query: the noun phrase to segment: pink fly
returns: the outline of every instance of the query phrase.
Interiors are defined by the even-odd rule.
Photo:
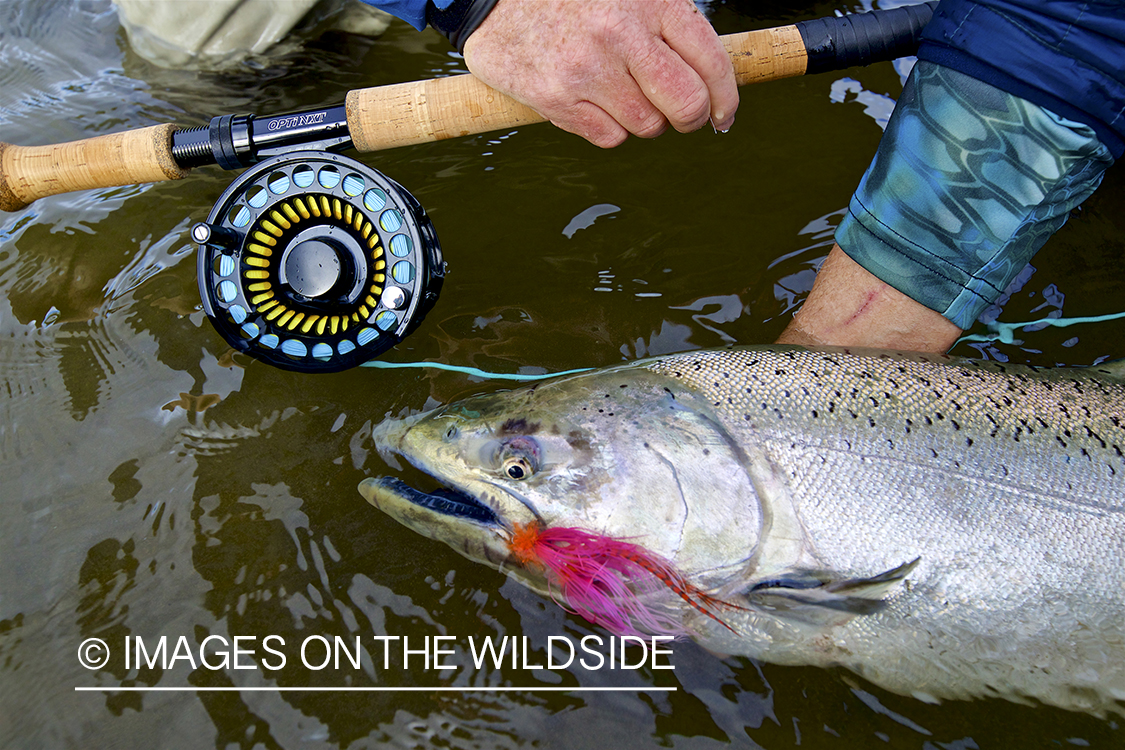
[[[516,524],[508,546],[514,557],[523,565],[547,570],[549,584],[557,589],[576,614],[619,635],[638,635],[643,634],[682,636],[687,634],[681,625],[644,604],[630,585],[648,591],[659,583],[671,590],[695,609],[733,631],[714,611],[720,608],[743,609],[710,595],[692,584],[665,559],[635,544],[575,528],[546,527],[533,522],[525,525]]]

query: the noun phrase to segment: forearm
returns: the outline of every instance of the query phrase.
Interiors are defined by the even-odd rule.
[[[822,266],[807,300],[779,338],[778,343],[812,346],[849,346],[940,353],[947,352],[963,331],[939,313],[927,308],[880,280],[846,255],[838,246],[834,246]]]
[[[1037,105],[955,71],[920,61],[907,83],[875,156],[855,193],[835,236],[837,246],[820,272],[812,295],[782,340],[792,343],[854,345],[942,352],[991,305],[995,303],[1049,237],[1063,225],[1072,210],[1095,190],[1113,157],[1089,126],[1064,119]]]

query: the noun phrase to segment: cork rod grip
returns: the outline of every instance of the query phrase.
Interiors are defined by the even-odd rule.
[[[42,146],[22,147],[0,142],[0,210],[7,211],[19,210],[41,197],[79,190],[185,178],[189,171],[178,166],[171,154],[172,133],[177,129],[169,123],[67,143]]]
[[[371,151],[505,129],[545,121],[538,112],[491,88],[471,74],[350,91],[346,100],[346,118],[353,144],[358,151]],[[0,211],[16,211],[42,197],[78,190],[179,179],[191,171],[178,165],[172,153],[173,124],[164,124],[62,144],[28,147],[0,143]],[[802,75],[807,67],[806,49],[796,25],[722,36],[739,85]]]
[[[354,147],[361,152],[372,151],[488,132],[546,121],[544,117],[531,108],[492,88],[470,74],[354,90],[348,93],[346,100],[347,120]],[[738,85],[803,75],[807,60],[805,48],[796,25],[728,35],[720,37],[730,55]]]

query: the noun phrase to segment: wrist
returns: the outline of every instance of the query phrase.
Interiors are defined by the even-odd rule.
[[[443,34],[460,53],[464,52],[465,45],[470,35],[484,22],[499,0],[453,0],[443,8],[438,7],[433,0],[426,3],[426,19],[428,24]]]

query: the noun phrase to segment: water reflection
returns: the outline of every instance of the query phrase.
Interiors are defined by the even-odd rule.
[[[322,378],[282,372],[231,354],[201,313],[187,226],[207,213],[232,176],[202,168],[184,182],[56,196],[0,219],[0,735],[11,746],[291,747],[652,746],[870,747],[873,737],[894,747],[1030,747],[1076,739],[1094,746],[1121,746],[1119,722],[989,701],[932,706],[885,693],[832,670],[774,667],[676,645],[673,672],[569,669],[556,674],[488,665],[478,670],[463,651],[449,675],[384,657],[375,636],[527,636],[539,658],[551,634],[577,638],[599,632],[546,600],[401,527],[367,506],[355,490],[362,477],[390,470],[368,448],[372,423],[503,384],[442,372],[354,370]],[[832,106],[830,77],[744,91],[739,123],[729,135],[673,135],[604,153],[545,127],[389,152],[366,159],[414,191],[434,218],[451,269],[442,299],[420,330],[388,356],[401,362],[430,359],[506,372],[594,366],[694,347],[772,340],[807,291],[836,220],[879,135],[858,108]],[[190,127],[221,113],[285,111],[338,101],[351,88],[453,70],[457,65],[438,38],[397,26],[377,43],[331,34],[259,68],[204,74],[154,68],[128,50],[108,1],[18,0],[0,5],[0,98],[5,142],[46,143],[169,120]],[[1099,194],[1036,261],[1037,270],[1010,294],[1002,318],[1022,321],[1051,309],[1091,316],[1118,298],[1123,182],[1111,173]],[[285,668],[248,670],[124,665],[124,638],[202,640],[252,635],[258,647],[272,633],[293,649],[310,636],[362,641],[362,665],[311,671],[292,650]],[[228,687],[502,685],[676,686],[674,693],[339,693],[323,692],[75,693],[74,686]],[[1083,363],[1121,352],[1125,329],[1120,325],[1027,333],[1017,345],[989,344],[981,353],[1018,361]],[[101,670],[82,669],[74,651],[91,636],[105,640],[115,653]],[[889,68],[848,72],[869,90],[889,90],[898,75]],[[723,33],[751,25],[734,4],[715,8]],[[795,18],[754,19],[760,27]],[[808,16],[832,11],[816,3]]]

